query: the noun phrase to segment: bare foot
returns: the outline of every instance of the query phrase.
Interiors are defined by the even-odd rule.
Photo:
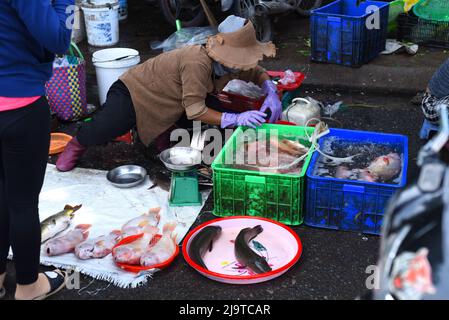
[[[38,275],[38,280],[34,283],[30,285],[17,285],[15,296],[16,300],[31,300],[40,297],[49,293],[51,289],[49,281],[45,275],[42,273]]]

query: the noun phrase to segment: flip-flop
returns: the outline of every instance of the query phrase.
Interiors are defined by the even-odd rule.
[[[53,270],[55,271],[44,272],[44,274],[47,278],[49,282],[50,286],[50,291],[46,294],[38,297],[32,300],[44,300],[52,296],[60,291],[65,287],[66,283],[66,274],[62,272],[59,270]]]
[[[0,289],[0,299],[4,298],[6,294],[6,291],[4,287],[3,287],[1,288]]]

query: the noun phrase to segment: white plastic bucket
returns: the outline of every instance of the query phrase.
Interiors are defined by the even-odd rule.
[[[82,9],[81,11],[82,0],[77,0],[76,2],[75,9],[73,15],[74,15],[73,19],[72,42],[77,43],[81,42],[82,41],[86,38],[86,33],[84,15]]]
[[[92,61],[96,69],[96,73],[99,93],[100,102],[101,106],[105,103],[108,90],[111,86],[121,75],[134,66],[140,63],[140,56],[137,50],[126,48],[112,48],[110,49],[105,49],[95,52],[93,55]]]
[[[128,0],[87,0],[92,4],[97,6],[114,3],[118,1],[120,6],[119,11],[119,20],[121,21],[127,19],[128,15]]]
[[[120,7],[119,10],[119,20],[122,21],[128,18],[128,0],[119,0]]]
[[[93,46],[100,46],[98,47],[111,46],[117,44],[119,40],[119,3],[117,2],[111,4],[96,5],[89,3],[83,3],[82,7],[84,14],[88,43]]]

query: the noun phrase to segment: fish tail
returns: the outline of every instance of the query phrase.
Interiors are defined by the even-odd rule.
[[[75,229],[81,230],[85,232],[86,232],[93,226],[90,224],[80,224],[76,226]]]
[[[157,208],[150,208],[148,214],[149,215],[154,215],[157,221],[159,222],[161,217],[160,210],[161,212],[161,208],[159,207],[155,207]]]
[[[122,233],[122,231],[120,230],[114,230],[109,233],[117,236],[120,236]]]
[[[156,208],[151,208],[149,209],[149,213],[160,213],[161,209],[161,207],[154,207]]]
[[[170,223],[166,223],[163,228],[163,234],[168,234],[166,233],[170,234],[173,233],[173,232],[177,226],[177,223],[175,222],[168,222]]]
[[[64,210],[70,212],[70,217],[72,218],[74,217],[74,213],[79,210],[82,206],[82,204],[76,206],[66,205],[64,208]]]

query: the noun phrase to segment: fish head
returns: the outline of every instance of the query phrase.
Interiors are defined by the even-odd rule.
[[[401,157],[396,153],[392,153],[376,158],[370,165],[367,169],[368,169],[370,173],[384,180],[388,180],[400,173],[401,167]]]
[[[214,235],[213,238],[215,240],[221,235],[222,229],[220,226],[211,226],[211,229]]]
[[[116,262],[122,263],[126,263],[131,258],[133,254],[132,250],[128,247],[124,246],[122,246],[115,248],[113,251],[113,257]]]
[[[44,246],[44,251],[47,256],[53,256],[58,255],[61,247],[61,244],[57,241],[48,241]]]
[[[145,267],[155,265],[159,263],[157,255],[150,251],[141,256],[140,263],[140,264]]]

